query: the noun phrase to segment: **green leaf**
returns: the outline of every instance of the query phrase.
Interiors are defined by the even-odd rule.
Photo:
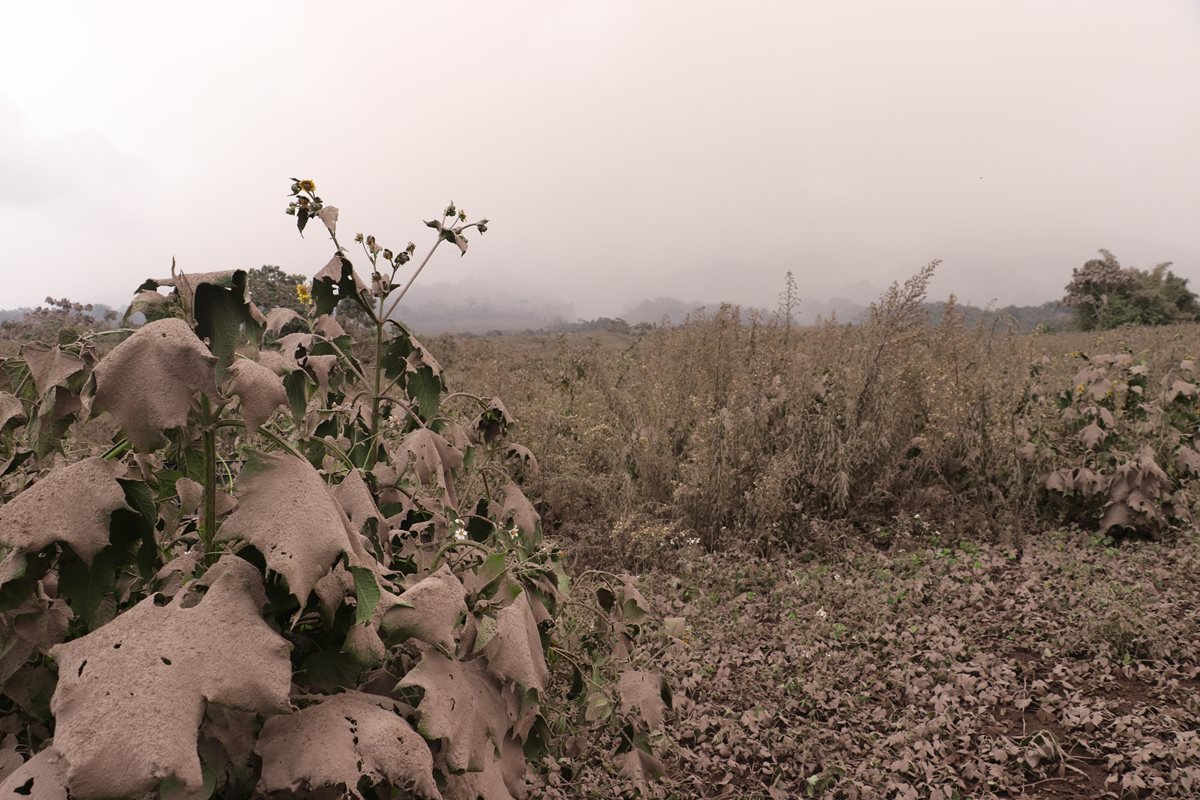
[[[126,498],[126,502],[130,508],[135,509],[152,529],[157,523],[158,516],[153,494],[150,488],[145,482],[126,479],[118,479],[118,483],[122,486]]]
[[[200,283],[196,286],[194,300],[194,314],[196,322],[196,334],[202,339],[208,339],[210,349],[217,358],[215,379],[220,383],[237,347],[243,339],[242,330],[244,325],[248,335],[257,338],[258,326],[251,313],[247,288],[247,274],[245,270],[234,270],[230,280],[231,285],[225,286],[215,282]]]
[[[393,321],[394,331],[381,357],[381,363],[387,378],[398,382],[410,400],[416,403],[421,418],[428,422],[438,416],[441,396],[446,387],[440,366],[421,342],[416,339],[406,327]]]
[[[368,290],[355,273],[352,263],[344,255],[336,254],[312,280],[312,293],[315,305],[315,311],[318,316],[332,313],[340,300],[350,298],[362,302],[361,293]]]
[[[304,370],[297,369],[286,374],[283,379],[293,420],[297,427],[301,426],[307,409],[307,385],[314,383]]]
[[[60,578],[59,588],[74,613],[83,620],[89,631],[95,630],[114,617],[116,609],[114,599],[118,554],[115,548],[109,546],[102,549],[93,561],[91,568],[81,559],[72,554],[61,559],[59,569]]]
[[[198,792],[189,791],[183,782],[173,775],[168,777],[161,782],[159,788],[159,797],[163,800],[207,800],[213,796],[216,786],[216,772],[207,764],[201,761],[201,769],[203,782],[202,787]]]
[[[349,567],[354,579],[356,595],[356,603],[355,623],[361,625],[369,623],[381,597],[381,591],[375,574],[366,567]]]

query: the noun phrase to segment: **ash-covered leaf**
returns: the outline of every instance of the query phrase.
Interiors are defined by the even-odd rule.
[[[18,423],[26,421],[27,417],[23,405],[19,399],[10,393],[4,392],[0,392],[0,432],[10,423],[14,421]]]
[[[457,503],[451,473],[463,465],[463,454],[447,442],[441,435],[427,428],[419,428],[409,433],[400,443],[396,456],[397,468],[402,471],[411,465],[420,484],[427,489],[439,489],[445,492],[452,505]]]
[[[1089,449],[1095,448],[1098,444],[1102,443],[1107,436],[1106,431],[1097,424],[1093,422],[1081,430],[1079,434],[1080,441]]]
[[[171,278],[149,279],[140,286],[141,291],[155,290],[163,286],[173,286],[181,305],[195,323],[195,334],[202,340],[206,340],[212,353],[216,357],[215,374],[217,381],[223,380],[225,370],[232,361],[234,351],[242,335],[242,329],[256,339],[261,329],[261,315],[250,301],[247,270],[240,269],[195,273],[177,271],[173,262]]]
[[[426,739],[443,741],[442,755],[452,770],[482,771],[486,766],[509,728],[509,720],[499,688],[477,661],[463,662],[448,658],[437,651],[431,649],[424,652],[420,663],[406,674],[399,685],[421,687],[425,692],[418,709],[420,718],[417,728]]]
[[[265,328],[266,332],[273,335],[278,333],[284,326],[293,321],[299,320],[303,322],[303,317],[293,309],[285,307],[278,307],[270,310],[265,316]]]
[[[160,608],[152,596],[90,634],[50,650],[59,667],[59,681],[51,704],[56,720],[55,745],[68,763],[68,782],[74,798],[136,796],[156,789],[163,780],[173,778],[189,790],[199,790],[204,783],[197,751],[197,734],[208,702],[268,715],[288,711],[291,680],[290,645],[264,622],[260,614],[266,600],[258,570],[236,556],[224,556],[204,577],[209,588],[197,605],[184,608],[181,597]]]
[[[344,329],[334,316],[330,314],[326,314],[318,317],[313,327],[313,332],[330,340],[334,340],[347,335]]]
[[[381,364],[389,380],[396,380],[411,402],[415,403],[422,419],[428,422],[438,415],[441,397],[446,388],[441,366],[426,347],[404,326],[392,320],[393,333],[381,357]]]
[[[342,482],[332,489],[332,494],[350,521],[354,531],[361,533],[369,520],[375,520],[377,526],[382,527],[384,520],[360,471],[352,470]]]
[[[48,746],[7,776],[0,784],[0,800],[68,800],[66,777],[66,762],[53,746]]]
[[[242,412],[248,431],[254,431],[269,419],[277,408],[288,406],[288,398],[282,379],[267,367],[254,361],[240,359],[231,364],[230,371],[232,378],[229,383],[228,391],[239,398]]]
[[[186,425],[193,395],[199,392],[216,398],[215,371],[216,360],[184,320],[171,318],[149,323],[116,347],[98,363],[94,371],[97,386],[92,411],[108,410],[136,449],[144,451],[156,449],[164,442],[163,431]]]
[[[125,493],[117,479],[121,469],[118,464],[93,457],[53,471],[0,508],[0,544],[22,553],[35,553],[56,542],[67,544],[84,561],[90,563],[99,551],[108,545],[110,517],[115,510],[126,507]]]
[[[335,254],[322,270],[314,276],[312,290],[317,316],[331,314],[339,301],[348,298],[362,297],[364,293],[369,293],[369,289],[356,274],[350,261],[340,254]]]
[[[41,590],[35,595],[11,611],[0,614],[0,693],[2,693],[7,682],[35,653],[47,654],[53,646],[61,642],[66,638],[72,614],[70,608],[62,599],[49,597]]]
[[[338,365],[338,357],[334,355],[308,355],[299,362],[301,366],[310,371],[322,395],[330,390],[330,376]]]
[[[515,483],[509,482],[501,489],[501,501],[498,508],[498,521],[504,524],[512,523],[529,542],[537,542],[540,517],[521,489]]]
[[[505,778],[503,763],[494,753],[487,761],[483,770],[458,773],[452,773],[446,777],[446,785],[443,795],[446,800],[514,800],[514,794],[510,790]],[[522,767],[524,758],[522,753]]]
[[[527,591],[521,593],[517,599],[496,614],[493,631],[489,631],[487,639],[482,648],[491,674],[501,681],[510,681],[526,689],[545,690],[550,680],[536,620],[529,603]]]
[[[57,346],[50,346],[40,343],[30,343],[21,348],[21,354],[27,365],[36,389],[38,397],[43,397],[55,387],[65,387],[72,376],[85,369],[85,362],[77,356],[66,352]]]
[[[665,768],[662,762],[654,755],[639,748],[635,747],[621,757],[621,773],[637,785],[646,788],[652,782],[662,778],[665,774]]]
[[[287,454],[276,453],[263,456],[245,468],[238,481],[236,494],[238,507],[219,529],[217,537],[219,541],[240,540],[255,547],[265,558],[267,567],[285,578],[291,591],[303,607],[317,581],[329,571],[340,554],[352,550],[338,509],[321,477],[308,462]]]
[[[500,398],[493,396],[487,408],[482,411],[471,424],[472,435],[473,441],[487,444],[492,444],[504,435],[513,423],[513,418]]]
[[[433,774],[433,759],[428,745],[398,712],[393,701],[385,697],[352,691],[325,698],[313,705],[289,715],[269,718],[260,734],[256,750],[262,759],[261,791],[295,793],[325,789],[339,790],[345,796],[361,798],[358,788],[360,779],[365,778],[373,786],[386,783],[394,790],[412,793],[421,798],[441,798]]]
[[[663,714],[668,705],[669,692],[663,679],[658,673],[635,670],[627,670],[621,674],[618,683],[618,693],[623,711],[627,713],[636,713],[650,729],[659,729],[663,723]]]
[[[455,630],[467,609],[465,602],[466,592],[461,582],[447,566],[443,566],[402,593],[398,604],[387,610],[382,619],[381,631],[388,638],[410,637],[429,643],[447,653],[455,651]]]
[[[9,775],[23,764],[24,760],[17,748],[18,740],[14,734],[0,732],[0,784],[2,784]]]
[[[142,313],[148,323],[171,315],[171,303],[168,297],[152,289],[145,289],[136,293],[123,317],[123,322],[128,321],[130,317],[138,313]]]
[[[336,236],[336,227],[339,214],[338,208],[331,206],[323,206],[316,214],[326,226],[331,235]]]

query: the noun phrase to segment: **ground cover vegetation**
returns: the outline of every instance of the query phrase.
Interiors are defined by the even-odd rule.
[[[629,579],[594,569],[573,582],[518,482],[537,471],[534,455],[510,438],[511,419],[500,398],[446,391],[441,366],[410,330],[392,320],[399,302],[443,243],[467,253],[467,235],[487,230],[452,205],[426,224],[436,237],[418,264],[415,244],[394,251],[358,234],[371,283],[356,274],[337,233],[338,209],[323,202],[310,181],[294,181],[288,210],[302,233],[311,221],[332,239],[333,257],[311,280],[292,287],[302,308],[259,309],[251,299],[246,271],[197,273],[176,269],[139,287],[124,321],[142,315],[140,327],[98,330],[81,324],[66,307],[52,341],[27,341],[0,368],[0,790],[1,798],[222,797],[295,796],[505,798],[528,795],[527,763],[553,752],[568,732],[588,737],[580,753],[603,747],[613,769],[634,786],[662,771],[651,739],[671,698],[654,666],[657,631],[644,598]],[[370,329],[363,361],[332,311],[341,300],[356,304]]]
[[[578,563],[640,573],[644,594],[658,614],[687,620],[679,643],[664,654],[663,673],[675,691],[675,712],[667,715],[666,776],[657,789],[668,797],[1192,797],[1197,793],[1200,677],[1195,537],[1198,325],[1186,324],[1089,332],[1024,333],[996,318],[968,324],[952,299],[932,323],[922,304],[933,265],[882,296],[861,324],[799,328],[789,321],[787,291],[777,314],[761,318],[726,306],[647,331],[551,337],[445,337],[434,341],[451,376],[505,395],[543,469],[530,488],[543,516]],[[575,786],[604,771],[603,763],[562,762]]]
[[[1108,288],[1093,297],[1094,331],[1027,333],[1002,314],[979,315],[951,300],[931,313],[926,290],[936,262],[884,293],[857,324],[796,325],[801,287],[790,277],[773,315],[723,306],[671,323],[556,336],[434,337],[423,343],[395,319],[402,298],[438,247],[465,254],[473,224],[453,204],[429,224],[437,239],[426,256],[356,235],[353,254],[337,240],[337,213],[305,182],[295,182],[289,214],[331,235],[335,256],[308,281],[272,268],[147,280],[129,309],[149,322],[113,330],[61,304],[9,339],[0,392],[0,798],[141,796],[584,797],[1193,797],[1200,792],[1200,554],[1194,528],[1200,467],[1199,326],[1186,322],[1187,287],[1164,267],[1133,276],[1167,290],[1178,313],[1111,328],[1123,301]]]

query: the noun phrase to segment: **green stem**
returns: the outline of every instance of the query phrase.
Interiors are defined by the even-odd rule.
[[[368,470],[375,465],[378,448],[377,434],[380,422],[379,417],[381,402],[380,392],[382,381],[382,360],[384,320],[376,320],[376,335],[374,359],[374,377],[372,403],[372,411],[370,423],[370,434],[369,439],[371,443],[365,465]],[[382,297],[379,305],[383,305]]]
[[[130,446],[128,439],[122,438],[101,456],[105,460],[113,460],[120,457],[129,450]]]
[[[202,435],[204,454],[204,515],[201,528],[201,537],[205,557],[209,556],[212,552],[216,531],[216,463],[217,459],[216,448],[216,431],[210,399],[206,395],[201,399],[203,427]]]

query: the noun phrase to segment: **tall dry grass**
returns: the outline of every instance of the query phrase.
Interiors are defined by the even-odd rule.
[[[951,297],[938,324],[931,324],[924,301],[934,264],[883,294],[860,323],[796,328],[781,314],[761,317],[728,305],[641,333],[479,339],[448,336],[432,345],[463,387],[503,395],[544,467],[537,491],[548,520],[601,552],[615,549],[630,559],[658,559],[673,546],[693,542],[712,548],[737,543],[765,551],[804,542],[832,530],[857,531],[878,540],[916,530],[967,538],[1018,539],[1023,533],[1060,522],[1045,501],[1045,465],[1020,457],[1031,430],[1062,424],[1047,387],[1070,387],[1080,352],[1129,352],[1157,375],[1197,350],[1197,325],[1094,333],[1022,333],[1003,319],[968,325]]]

